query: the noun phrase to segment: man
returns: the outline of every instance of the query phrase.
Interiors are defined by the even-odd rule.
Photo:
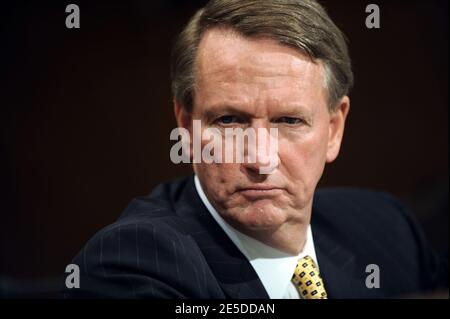
[[[81,268],[80,288],[66,291],[73,297],[188,298],[373,298],[393,297],[433,289],[437,283],[438,266],[420,231],[403,206],[395,199],[385,194],[353,189],[315,190],[326,163],[332,162],[338,155],[350,106],[348,93],[353,81],[350,60],[343,35],[316,0],[213,0],[195,14],[181,34],[173,50],[172,73],[175,113],[178,126],[187,130],[193,139],[204,136],[193,131],[193,120],[201,120],[202,130],[215,129],[224,138],[226,128],[277,129],[277,152],[265,152],[261,144],[257,145],[255,160],[233,163],[193,161],[194,176],[175,182],[160,185],[148,196],[134,200],[116,222],[97,233],[73,261]],[[261,168],[270,166],[270,172],[261,174]],[[200,141],[203,148],[210,141],[204,138]]]

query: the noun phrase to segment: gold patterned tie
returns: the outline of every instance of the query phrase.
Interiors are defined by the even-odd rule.
[[[305,299],[327,299],[327,294],[321,277],[319,271],[316,266],[313,260],[310,256],[305,256],[298,261],[297,266],[293,275],[292,281],[299,291],[302,298]]]

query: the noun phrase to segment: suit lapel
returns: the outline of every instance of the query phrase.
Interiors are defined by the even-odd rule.
[[[365,266],[359,262],[358,258],[348,247],[345,240],[346,236],[342,236],[333,226],[332,221],[328,220],[327,215],[319,210],[315,207],[313,210],[311,223],[316,253],[320,270],[329,299],[358,298],[374,298],[374,291],[370,291],[365,285],[365,279],[367,274],[365,272]]]
[[[269,297],[259,278],[250,263],[229,238],[209,213],[198,195],[194,185],[193,177],[191,177],[186,184],[177,202],[177,212],[183,219],[190,235],[195,239],[207,262],[228,298],[245,298],[250,299],[265,298]]]
[[[315,244],[316,253],[320,270],[328,296],[328,298],[333,299],[345,298],[352,294],[353,290],[356,285],[354,276],[355,270],[353,258],[355,257],[348,254],[337,244],[333,242],[333,249],[326,237],[321,237],[320,240],[314,240]]]

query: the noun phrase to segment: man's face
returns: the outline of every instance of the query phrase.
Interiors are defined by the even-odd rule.
[[[203,36],[197,55],[196,84],[192,114],[185,112],[182,107],[176,105],[176,114],[179,125],[190,128],[192,136],[192,120],[201,120],[202,129],[217,128],[222,132],[226,128],[254,128],[258,134],[258,128],[278,128],[278,154],[262,154],[258,148],[256,163],[204,163],[194,164],[194,169],[209,200],[225,220],[238,229],[246,233],[275,230],[287,223],[309,224],[313,193],[323,171],[325,163],[334,160],[338,152],[345,118],[348,108],[348,98],[337,113],[329,113],[327,106],[327,92],[325,88],[324,71],[321,64],[312,62],[309,58],[292,48],[280,45],[269,39],[254,39],[243,37],[227,30],[211,29]],[[260,166],[267,166],[271,156],[277,156],[278,166],[268,174],[260,174]],[[203,140],[201,144],[206,145],[210,140]]]

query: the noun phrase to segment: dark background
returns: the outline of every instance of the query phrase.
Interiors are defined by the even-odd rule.
[[[139,1],[17,1],[1,4],[1,22],[0,168],[0,296],[37,295],[53,287],[71,259],[97,230],[114,221],[132,198],[147,193],[158,183],[190,173],[190,165],[172,165],[169,156],[170,146],[169,133],[176,126],[172,111],[169,72],[169,53],[175,36],[190,17],[205,1]],[[387,191],[399,197],[413,209],[433,246],[440,251],[448,251],[448,1],[375,1],[381,9],[381,29],[367,29],[365,7],[373,1],[322,1],[333,19],[349,38],[355,77],[355,87],[351,94],[351,107],[340,157],[326,169],[319,186],[355,186]],[[65,7],[72,2],[78,4],[81,12],[81,29],[65,28]]]

